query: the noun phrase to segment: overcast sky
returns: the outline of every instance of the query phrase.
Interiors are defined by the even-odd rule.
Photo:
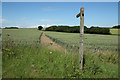
[[[2,2],[2,17],[3,27],[8,26],[16,26],[20,27],[33,28],[38,26],[39,25],[43,25],[41,26],[47,27],[51,25],[68,25],[72,26],[75,25],[79,25],[80,23],[80,19],[78,18],[77,20],[76,15],[80,12],[80,8],[83,7],[85,8],[85,26],[89,27],[94,26],[107,27],[111,27],[118,24],[118,2]],[[4,0],[2,1],[6,1],[8,0]],[[108,1],[112,1],[114,0],[110,0]]]

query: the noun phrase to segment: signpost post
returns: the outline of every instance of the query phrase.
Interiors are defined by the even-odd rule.
[[[83,68],[83,44],[84,30],[84,9],[83,6],[80,10],[80,13],[77,15],[76,16],[77,18],[80,17],[80,41],[79,54],[79,70],[82,70]]]

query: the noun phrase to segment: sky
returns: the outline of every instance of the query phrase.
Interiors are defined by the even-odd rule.
[[[116,2],[120,1],[120,0],[2,0],[2,2]]]
[[[85,17],[84,15],[85,21],[85,26],[89,27],[94,26],[107,27],[111,27],[118,24],[118,2],[2,2],[2,27],[17,26],[17,27],[26,28],[37,28],[37,26],[41,25],[45,28],[46,27],[48,27],[52,25],[63,25],[76,26],[80,25],[80,18],[76,18],[76,15],[80,12],[80,8],[83,7],[84,7],[85,11]]]

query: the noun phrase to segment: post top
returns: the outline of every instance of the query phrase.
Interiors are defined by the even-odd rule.
[[[80,13],[76,15],[77,18],[81,16],[81,13],[83,17],[84,15],[84,7],[81,7],[80,12]]]
[[[81,12],[84,12],[84,7],[81,7],[80,11],[81,9]]]
[[[81,9],[84,9],[84,7],[81,7]]]

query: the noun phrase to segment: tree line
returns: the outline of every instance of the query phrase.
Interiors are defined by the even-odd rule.
[[[17,27],[6,27],[3,29],[20,29]]]
[[[45,29],[47,31],[51,31],[62,32],[75,33],[80,33],[80,26],[71,26],[73,27],[67,26],[51,26]],[[84,31],[85,33],[98,34],[110,34],[110,28],[105,28],[97,27],[91,26],[93,27],[87,28],[85,25],[84,27]]]
[[[120,25],[116,26],[111,27],[114,28],[120,29]]]

